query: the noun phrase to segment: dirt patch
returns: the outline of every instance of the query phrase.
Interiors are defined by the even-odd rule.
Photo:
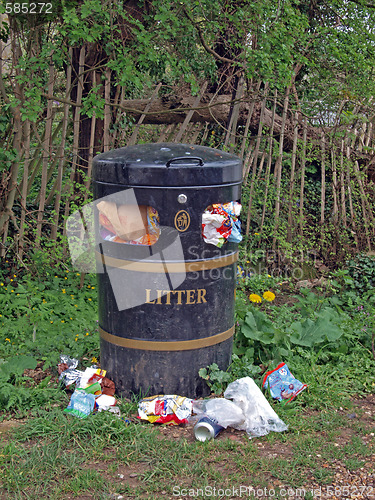
[[[53,378],[53,374],[49,369],[45,370],[43,370],[43,362],[40,362],[36,367],[35,369],[25,369],[23,375],[23,376],[27,377],[31,379],[37,384],[39,383],[47,377],[50,376]],[[58,381],[56,377],[54,377],[54,381]]]

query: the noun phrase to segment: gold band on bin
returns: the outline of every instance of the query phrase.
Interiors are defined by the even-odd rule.
[[[233,336],[235,328],[233,325],[229,330],[220,333],[212,336],[199,339],[195,339],[183,341],[148,341],[125,338],[116,336],[105,331],[99,327],[100,336],[104,340],[112,344],[122,347],[134,349],[153,351],[180,351],[196,349],[207,347],[223,342]]]
[[[105,265],[114,268],[119,268],[126,269],[130,271],[156,273],[177,273],[201,271],[223,267],[230,265],[238,260],[238,252],[233,253],[219,258],[193,261],[183,262],[167,262],[162,261],[158,262],[152,262],[145,260],[136,261],[126,260],[110,257],[96,251],[96,259]]]

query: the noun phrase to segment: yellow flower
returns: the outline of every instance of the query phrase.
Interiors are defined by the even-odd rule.
[[[88,298],[88,301],[92,301],[92,299],[90,298]]]
[[[66,294],[64,293],[66,293],[66,289],[62,289],[62,293]]]
[[[4,286],[4,283],[1,283],[0,286]]]
[[[260,233],[256,233],[258,232],[254,233],[254,235],[258,236]]]
[[[97,363],[97,361],[98,361],[96,357],[92,357],[91,362],[93,363]]]
[[[84,335],[88,336],[89,334],[89,332],[85,332],[87,333]]]
[[[80,276],[80,273],[76,273],[77,276]]]
[[[53,321],[50,321],[51,324],[53,324]]]
[[[65,323],[65,320],[61,320],[61,323]]]
[[[256,303],[261,303],[262,301],[261,297],[257,294],[251,294],[249,297],[250,301]]]
[[[267,276],[269,277],[273,277],[272,276],[268,274]]]
[[[275,295],[274,293],[270,291],[267,291],[263,293],[263,298],[267,301],[271,302],[275,299]]]
[[[7,338],[4,340],[10,342],[10,340],[11,339]]]

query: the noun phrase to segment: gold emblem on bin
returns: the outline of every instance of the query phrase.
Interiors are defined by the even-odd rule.
[[[180,211],[176,213],[174,221],[175,226],[178,231],[183,232],[187,230],[190,224],[190,215],[184,210],[180,210]]]

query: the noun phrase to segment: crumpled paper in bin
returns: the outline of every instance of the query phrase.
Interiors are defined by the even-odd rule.
[[[202,215],[202,232],[204,240],[208,243],[221,248],[226,241],[238,243],[242,241],[241,228],[240,222],[238,218],[242,208],[241,204],[237,202],[230,202],[225,204],[214,204],[207,208],[205,212]]]

